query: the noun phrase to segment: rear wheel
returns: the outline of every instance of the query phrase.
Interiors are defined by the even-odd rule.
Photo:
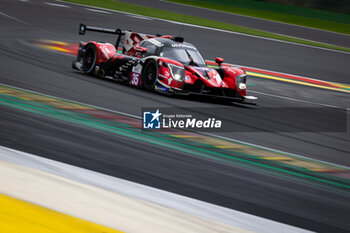
[[[157,63],[153,60],[149,60],[144,67],[142,71],[142,85],[145,89],[149,90],[153,90],[157,80],[158,74],[158,68]]]
[[[96,63],[96,46],[92,44],[90,44],[86,46],[85,51],[83,57],[82,67],[84,72],[87,74],[91,74],[94,72]]]

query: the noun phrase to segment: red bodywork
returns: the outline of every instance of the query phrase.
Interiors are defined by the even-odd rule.
[[[87,44],[92,44],[96,46],[96,65],[101,65],[99,64],[107,62],[110,58],[114,57],[118,58],[116,57],[125,56],[123,55],[118,53],[117,50],[114,45],[113,45],[109,43],[99,43],[95,41],[91,41],[86,43],[84,43],[80,45],[84,46]]]
[[[223,75],[222,78],[216,69],[207,67],[185,66],[178,62],[170,59],[162,58],[158,58],[159,69],[158,74],[160,78],[160,82],[165,86],[181,90],[184,85],[187,84],[194,85],[198,79],[199,80],[202,81],[207,87],[212,88],[229,88],[238,91],[239,94],[244,97],[246,94],[246,89],[242,89],[242,90],[237,87],[236,77],[245,74],[244,70],[238,68],[226,66],[221,67]],[[185,68],[185,78],[184,82],[179,82],[173,79],[170,72],[169,68],[163,65],[167,63],[174,64],[174,65],[181,66]]]
[[[221,76],[216,69],[208,67],[186,66],[177,61],[167,58],[159,57],[157,58],[158,68],[159,83],[164,86],[176,90],[183,90],[184,85],[194,85],[198,79],[199,80],[204,83],[207,88],[217,88],[232,89],[238,92],[241,97],[246,96],[246,89],[239,89],[237,86],[237,82],[236,77],[245,74],[244,70],[238,68],[227,66],[221,66]],[[139,43],[135,43],[131,45],[131,49],[125,54],[119,54],[114,45],[107,43],[99,43],[91,40],[90,42],[82,44],[83,47],[87,44],[92,44],[96,46],[96,65],[98,66],[107,62],[110,58],[113,61],[117,59],[122,59],[126,56],[141,58],[141,54],[137,51],[143,48],[139,47]],[[167,64],[172,64],[180,67],[184,67],[185,71],[185,77],[184,82],[176,81],[172,76]]]

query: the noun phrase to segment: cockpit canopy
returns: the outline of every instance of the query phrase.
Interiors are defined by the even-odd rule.
[[[140,46],[147,48],[146,56],[156,55],[157,56],[164,57],[175,60],[185,65],[197,66],[201,67],[205,67],[206,65],[205,61],[197,49],[193,45],[186,42],[180,43],[170,39],[162,38],[154,38],[145,40],[140,43]]]

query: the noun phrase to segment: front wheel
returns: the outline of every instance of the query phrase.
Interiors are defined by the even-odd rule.
[[[82,67],[83,71],[87,74],[93,74],[94,70],[95,70],[96,60],[96,46],[92,44],[90,44],[85,47],[85,51],[83,57]]]
[[[149,60],[144,67],[142,71],[142,85],[145,89],[149,90],[153,90],[157,80],[158,74],[158,68],[157,63],[153,60]]]

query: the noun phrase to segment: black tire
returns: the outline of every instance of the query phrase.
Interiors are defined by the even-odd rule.
[[[83,57],[82,67],[83,71],[87,74],[93,74],[94,70],[95,72],[96,58],[96,46],[93,44],[89,44],[85,47],[85,51]]]
[[[142,85],[145,89],[149,90],[153,90],[157,80],[158,76],[158,67],[156,61],[152,60],[147,61],[147,62],[142,70]]]

